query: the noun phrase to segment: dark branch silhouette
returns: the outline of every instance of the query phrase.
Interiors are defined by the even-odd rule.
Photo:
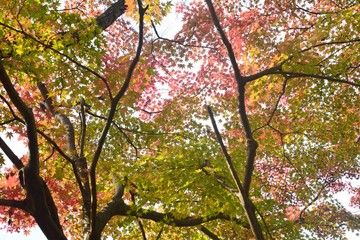
[[[144,20],[144,16],[146,11],[148,7],[143,8],[142,1],[138,0],[139,16],[139,25],[138,44],[136,54],[129,67],[127,75],[123,84],[121,88],[114,98],[112,99],[111,106],[107,119],[106,124],[103,130],[100,138],[98,142],[97,148],[93,156],[90,167],[90,174],[91,186],[92,198],[91,217],[91,221],[92,229],[95,229],[97,218],[96,219],[97,203],[97,197],[96,174],[96,167],[98,162],[109,131],[114,117],[117,109],[117,106],[120,100],[124,95],[129,86],[132,76],[134,70],[139,61],[142,49],[143,42]],[[92,239],[93,232],[90,237]]]

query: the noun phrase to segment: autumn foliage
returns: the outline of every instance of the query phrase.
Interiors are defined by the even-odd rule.
[[[360,168],[360,4],[355,1],[308,1],[201,1],[121,0],[117,1],[39,0],[14,1],[0,0],[0,127],[1,133],[0,226],[10,232],[22,231],[28,233],[37,224],[48,239],[157,239],[308,239],[343,239],[347,231],[359,231],[359,213],[351,211],[339,201],[339,192],[355,210],[360,206],[359,174]],[[23,157],[18,149],[10,148],[8,142],[15,139],[27,151]],[[166,27],[180,29],[167,35]],[[174,18],[178,19],[170,26],[166,25]]]

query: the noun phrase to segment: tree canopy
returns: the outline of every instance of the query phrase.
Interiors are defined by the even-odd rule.
[[[1,120],[0,223],[10,231],[29,231],[37,224],[48,239],[156,239],[344,239],[346,231],[359,231],[360,215],[346,209],[339,201],[335,194],[346,191],[352,207],[360,209],[360,188],[358,184],[360,168],[360,4],[357,0],[271,1],[217,1],[205,0],[175,1],[149,0],[90,1],[78,0],[0,0],[0,112]],[[179,16],[181,29],[172,36],[164,36],[161,30],[169,15]],[[20,157],[18,149],[10,149],[7,139],[14,139],[25,144],[28,153]],[[5,155],[13,164],[5,164]]]

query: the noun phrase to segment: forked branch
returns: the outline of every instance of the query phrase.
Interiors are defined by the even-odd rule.
[[[91,223],[92,229],[96,229],[96,222],[97,200],[96,171],[96,167],[98,162],[107,137],[109,131],[113,121],[116,111],[117,106],[120,100],[124,95],[128,88],[135,68],[139,61],[142,49],[143,44],[144,26],[144,16],[146,11],[148,7],[143,8],[142,4],[142,0],[138,0],[139,18],[139,27],[138,44],[136,54],[129,67],[127,75],[121,88],[111,102],[111,107],[107,119],[105,126],[98,142],[97,148],[94,154],[91,164],[90,168],[91,190],[92,199],[91,216]],[[91,233],[92,236],[96,233]]]
[[[0,80],[11,100],[24,119],[26,125],[29,153],[29,161],[19,173],[22,177],[22,185],[26,192],[27,201],[30,201],[33,211],[31,211],[32,215],[48,239],[57,239],[61,240],[66,239],[62,229],[55,204],[48,188],[44,180],[39,175],[39,154],[37,136],[37,130],[34,117],[32,111],[24,102],[20,97],[18,93],[15,89],[5,69],[1,60],[0,61]]]
[[[253,233],[257,240],[263,240],[264,238],[260,225],[255,213],[255,208],[243,186],[240,181],[232,160],[230,155],[229,155],[225,146],[222,139],[221,135],[219,131],[212,111],[209,105],[207,108],[213,127],[218,141],[221,147],[227,163],[229,169],[238,190],[237,196],[245,212],[247,218],[249,222]]]
[[[238,189],[238,191],[242,191],[240,189],[244,188],[243,187],[241,183],[230,155],[229,154],[224,143],[223,142],[222,138],[217,126],[214,115],[210,106],[207,106],[207,110],[215,133],[216,135],[217,140],[219,143],[226,160],[228,166],[231,174],[236,185]]]
[[[23,117],[25,121],[26,125],[26,131],[29,142],[29,160],[28,164],[29,170],[33,171],[34,174],[38,175],[39,171],[39,154],[38,149],[37,130],[34,117],[31,109],[27,107],[23,101],[18,94],[5,70],[2,60],[0,60],[0,80],[10,98],[13,103]]]
[[[226,47],[234,72],[234,76],[237,84],[238,96],[238,109],[242,124],[247,140],[247,161],[245,170],[244,183],[244,189],[246,194],[248,194],[249,190],[254,167],[254,163],[256,154],[256,150],[258,145],[253,137],[250,125],[246,111],[245,100],[245,91],[246,79],[243,78],[240,72],[239,66],[238,66],[232,46],[221,26],[213,5],[211,0],[205,0],[208,6],[211,16],[213,22],[215,26],[218,31],[223,43]],[[271,71],[277,71],[276,67]]]

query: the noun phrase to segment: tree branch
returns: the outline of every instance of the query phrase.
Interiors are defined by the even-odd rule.
[[[11,113],[15,119],[19,119],[15,113],[13,109],[10,104],[4,96],[0,95],[0,97],[8,107]]]
[[[218,183],[226,190],[228,191],[235,196],[237,196],[238,192],[236,189],[232,188],[227,184],[226,183],[223,178],[216,173],[213,174],[208,171],[207,171],[205,167],[209,167],[208,166],[204,166],[200,168],[205,172],[205,174],[213,176]]]
[[[22,184],[26,192],[26,197],[34,208],[33,216],[45,235],[49,239],[57,239],[61,240],[66,238],[61,227],[55,204],[49,190],[44,181],[39,175],[39,157],[37,135],[37,130],[34,117],[31,110],[26,105],[20,97],[11,82],[5,70],[1,60],[0,61],[0,80],[13,103],[25,120],[27,132],[27,137],[29,141],[29,160],[27,164],[18,174],[22,174]]]
[[[307,209],[317,201],[323,192],[328,186],[330,184],[326,183],[325,183],[318,192],[314,198],[309,201],[311,202],[308,202],[300,212],[298,217],[297,221],[301,223],[302,221],[303,223],[303,217],[304,219],[303,215]]]
[[[338,13],[333,11],[325,12],[326,11],[315,12],[302,7],[296,4],[295,5],[295,9],[298,9],[307,13],[317,15],[322,15],[331,14]]]
[[[283,71],[280,73],[289,78],[313,78],[318,79],[327,80],[331,82],[343,83],[351,85],[356,87],[360,87],[360,84],[354,83],[356,82],[351,82],[344,80],[343,80],[328,76],[317,75],[315,74],[310,74],[294,72],[289,72]]]
[[[75,142],[75,134],[74,130],[73,125],[68,117],[64,114],[62,114],[56,110],[55,109],[53,105],[53,101],[51,97],[49,97],[49,93],[44,83],[38,82],[37,85],[44,99],[43,101],[46,108],[50,111],[52,115],[58,122],[64,126],[66,130],[67,147],[68,155],[73,156],[77,155],[76,147]]]
[[[57,150],[60,155],[64,157],[64,159],[65,159],[71,163],[72,161],[62,150],[52,139],[43,132],[38,129],[37,128],[37,132],[42,136]],[[0,96],[0,97],[6,104],[11,112],[13,116],[15,121],[19,121],[20,123],[25,124],[24,120],[23,120],[19,117],[16,115],[9,102],[1,95]]]
[[[84,158],[85,137],[86,139],[86,119],[85,110],[85,106],[87,106],[83,97],[82,99],[81,97],[80,102],[80,110],[81,128],[80,143],[80,157]]]
[[[266,126],[270,126],[270,124],[277,110],[281,99],[285,93],[288,79],[286,76],[284,83],[283,81],[282,91],[279,95],[276,102],[274,107],[271,113],[269,118],[265,124],[255,129],[254,129],[252,133],[254,133],[260,129],[264,128]]]
[[[135,145],[131,139],[124,131],[117,123],[113,123],[115,126],[119,131],[125,138],[128,143],[132,146],[135,152],[135,157],[138,159],[139,158],[138,153],[138,149]]]
[[[180,227],[188,227],[200,225],[200,224],[219,219],[220,220],[233,220],[245,228],[249,228],[248,224],[236,219],[232,219],[232,218],[222,213],[218,213],[212,216],[194,217],[176,218],[173,214],[169,213],[161,213],[151,210],[133,207],[128,205],[123,201],[122,197],[124,193],[125,185],[116,185],[115,187],[116,191],[112,199],[102,210],[98,212],[97,216],[96,227],[94,230],[93,239],[100,239],[102,231],[107,223],[112,217],[117,216],[132,216],[138,218],[144,219],[151,220],[155,222],[160,222],[168,225]]]
[[[29,142],[28,147],[29,145],[29,160],[28,164],[29,170],[33,171],[37,176],[39,172],[39,154],[38,149],[37,130],[34,117],[31,109],[29,109],[20,97],[12,84],[10,79],[6,72],[6,71],[3,65],[2,60],[0,60],[0,80],[13,103],[23,117],[26,123],[27,135]]]
[[[224,147],[222,146],[223,151],[227,160],[228,165],[233,176],[235,182],[239,191],[238,197],[243,207],[255,238],[258,240],[264,239],[261,227],[255,213],[255,208],[248,196],[253,171],[256,152],[258,145],[253,137],[249,121],[247,116],[245,102],[245,87],[246,81],[241,75],[240,70],[236,61],[235,55],[231,45],[224,32],[220,24],[211,0],[205,0],[208,6],[211,16],[213,22],[218,31],[224,45],[226,46],[228,53],[235,75],[238,91],[238,109],[239,113],[247,140],[247,160],[244,178],[244,186],[242,186],[239,180],[234,167],[233,168],[230,156],[224,152]],[[210,107],[207,108],[213,124],[214,130],[218,132],[214,118]],[[217,132],[218,140],[221,146],[222,141],[220,134]],[[270,71],[278,71],[278,69],[274,68]]]
[[[73,163],[73,160],[64,152],[63,151],[56,143],[54,140],[53,140],[43,132],[39,130],[38,129],[38,133],[57,150],[58,153],[66,160],[71,163]]]
[[[242,81],[242,78],[239,67],[237,63],[235,55],[230,42],[229,41],[226,35],[221,26],[218,18],[211,0],[205,0],[209,9],[209,11],[211,15],[212,20],[217,30],[218,31],[223,43],[227,49],[228,54],[234,71],[236,81]]]
[[[136,222],[137,221],[142,234],[143,239],[145,240],[147,239],[146,234],[144,227],[140,218],[136,218]],[[134,205],[136,205],[135,194],[132,190],[130,190],[131,198]]]
[[[162,227],[158,234],[156,238],[156,240],[160,240],[160,238],[164,228]]]
[[[218,237],[208,229],[204,226],[202,225],[201,224],[200,231],[201,231],[205,234],[210,238],[214,240],[220,240],[220,238]]]
[[[175,40],[170,39],[166,38],[160,36],[153,21],[151,21],[152,26],[154,30],[155,34],[157,37],[157,39],[153,40],[153,44],[156,40],[161,39],[159,40],[167,41],[173,43],[178,44],[185,47],[200,48],[215,50],[217,50],[217,48],[204,46],[198,45],[188,44],[184,44],[183,41]]]
[[[229,220],[229,218],[228,217],[221,213],[216,214],[212,216],[202,217],[192,218],[194,217],[189,217],[178,219],[173,216],[173,214],[169,213],[161,213],[154,211],[149,211],[141,209],[136,211],[132,209],[130,209],[129,215],[133,216],[137,216],[142,218],[145,219],[152,220],[156,222],[161,222],[165,223],[169,225],[173,225],[179,227],[185,227],[196,226],[206,222],[212,221],[218,219],[224,219]]]
[[[16,200],[0,199],[0,205],[3,206],[12,207],[20,209],[25,211],[31,214],[32,212],[33,214],[33,209],[31,209],[29,205],[27,200]]]
[[[235,183],[237,187],[239,192],[240,192],[243,187],[241,183],[230,155],[228,153],[226,147],[223,142],[221,135],[219,131],[215,120],[214,115],[210,106],[207,106],[207,109],[212,125],[217,138],[217,140],[219,143],[226,160],[228,166],[231,174]]]
[[[22,162],[8,146],[3,140],[0,136],[0,147],[13,164],[15,165],[18,170],[22,169],[24,166]]]
[[[248,151],[246,167],[245,169],[244,186],[245,193],[248,194],[249,190],[254,167],[254,163],[256,154],[256,150],[258,145],[253,137],[249,121],[247,116],[245,102],[245,87],[246,81],[241,75],[239,67],[236,61],[235,55],[231,45],[226,35],[221,26],[217,16],[211,0],[205,0],[208,6],[211,16],[213,22],[218,31],[224,45],[226,46],[231,63],[233,68],[238,89],[238,101],[239,105],[238,109],[239,113],[247,140],[247,151]],[[274,68],[270,71],[277,71],[278,68]]]
[[[14,31],[23,35],[23,36],[28,38],[34,41],[42,46],[46,49],[50,49],[51,50],[55,53],[67,59],[73,63],[77,66],[84,69],[95,76],[102,80],[106,86],[107,90],[109,93],[109,94],[111,98],[111,93],[110,88],[107,82],[107,80],[98,73],[95,71],[84,65],[78,61],[60,51],[53,48],[52,44],[47,44],[39,40],[35,37],[21,29],[20,30],[3,23],[0,22],[0,25],[10,29]]]
[[[91,199],[89,178],[87,172],[87,163],[85,157],[79,157],[76,149],[75,138],[75,133],[73,125],[68,117],[64,114],[60,113],[54,108],[52,99],[49,95],[48,91],[44,83],[37,82],[37,85],[44,99],[44,105],[51,113],[56,120],[65,127],[66,131],[67,148],[68,154],[72,157],[70,157],[73,169],[74,174],[80,190],[83,200],[83,210],[86,221],[85,228],[89,228],[86,225],[90,223],[90,205]],[[82,128],[83,132],[82,138],[84,138],[85,131]],[[84,116],[82,116],[82,120],[85,121]],[[81,105],[82,110],[83,109],[84,105]],[[83,124],[84,129],[84,123]]]
[[[250,82],[258,79],[264,76],[270,75],[273,74],[281,74],[282,70],[282,65],[283,65],[285,61],[279,65],[272,67],[268,69],[264,70],[252,75],[246,76],[243,77],[244,81],[246,82]]]
[[[5,70],[1,61],[0,62],[0,79],[10,98],[23,117],[26,123],[30,154],[28,163],[23,172],[26,177],[25,181],[26,185],[27,196],[34,206],[36,210],[33,214],[36,221],[48,239],[66,239],[62,231],[59,221],[56,208],[50,193],[45,183],[39,175],[39,157],[37,137],[37,131],[34,118],[31,109],[28,109],[12,85],[10,80]],[[124,0],[121,0],[114,4],[101,15],[96,20],[99,26],[104,30],[116,20],[126,9]],[[68,118],[64,115],[59,114],[52,108],[50,99],[48,110],[52,111],[53,115],[57,115],[57,120],[66,126],[69,139],[68,144],[68,150],[73,153],[75,152],[74,130]],[[76,61],[56,50],[52,49],[54,51],[58,54],[65,57],[77,65],[85,69],[99,77],[106,82],[101,76]],[[49,47],[25,32],[6,26],[2,23],[0,23],[2,26],[8,27],[41,44],[47,48]],[[14,158],[8,150],[6,145],[1,144],[2,147],[15,162],[14,162],[17,167],[22,167],[18,161]],[[10,202],[3,200],[2,203],[6,204],[10,204]],[[47,90],[43,92],[43,96],[47,96]],[[46,97],[46,102],[50,98]]]
[[[111,102],[111,106],[107,121],[100,138],[98,142],[98,145],[91,162],[90,171],[91,187],[92,197],[91,218],[91,222],[92,230],[96,228],[97,195],[96,182],[96,167],[106,139],[108,133],[114,117],[116,112],[117,105],[120,100],[124,95],[129,86],[132,75],[134,70],[136,66],[139,61],[142,49],[143,44],[144,18],[145,13],[148,7],[143,8],[141,0],[138,0],[139,16],[139,30],[138,45],[135,57],[132,61],[129,67],[127,75],[123,84],[120,90],[112,100]],[[91,232],[91,237],[93,234]]]
[[[219,143],[225,156],[227,164],[238,190],[238,192],[237,196],[239,200],[242,205],[252,229],[253,233],[257,240],[263,240],[264,238],[261,228],[255,214],[255,208],[253,204],[249,198],[247,192],[246,194],[245,190],[240,181],[233,163],[230,156],[227,151],[225,146],[222,140],[222,138],[218,129],[216,123],[214,116],[210,107],[208,106],[207,108],[213,127]]]
[[[323,46],[329,45],[333,45],[344,44],[360,42],[360,38],[355,38],[357,39],[353,39],[345,41],[333,41],[320,43],[309,47],[302,50],[299,52],[301,53],[305,52],[311,49]]]
[[[124,215],[124,211],[126,208],[125,216],[132,216],[150,220],[157,222],[161,222],[166,224],[175,226],[180,227],[187,227],[196,226],[201,224],[207,222],[219,219],[228,220],[230,220],[230,218],[222,213],[218,213],[212,216],[200,217],[188,217],[177,219],[179,218],[175,218],[173,214],[169,213],[161,213],[154,211],[150,210],[150,211],[142,209],[135,210],[135,209],[127,205],[125,205],[125,207],[122,211],[117,213],[116,215]]]
[[[105,10],[105,12],[100,15],[96,18],[96,21],[99,27],[103,30],[107,29],[110,25],[112,25],[114,21],[118,19],[118,17],[122,15],[125,11],[127,7],[125,4],[125,0],[120,0],[115,3],[113,3],[110,7]]]
[[[37,132],[49,142],[57,151],[60,155],[64,157],[64,159],[65,159],[71,163],[72,163],[72,161],[69,156],[67,156],[57,144],[48,136],[43,132],[41,130],[37,129]],[[17,116],[11,107],[7,100],[0,95],[0,98],[8,105],[11,112],[14,118],[13,120],[15,121],[19,121],[20,123],[25,124],[25,121],[21,119],[21,118]]]
[[[283,81],[282,91],[278,97],[278,98],[272,112],[271,113],[269,118],[267,122],[267,126],[272,121],[272,117],[273,118],[276,111],[277,110],[281,99],[285,93],[288,79],[286,77],[284,83]]]

